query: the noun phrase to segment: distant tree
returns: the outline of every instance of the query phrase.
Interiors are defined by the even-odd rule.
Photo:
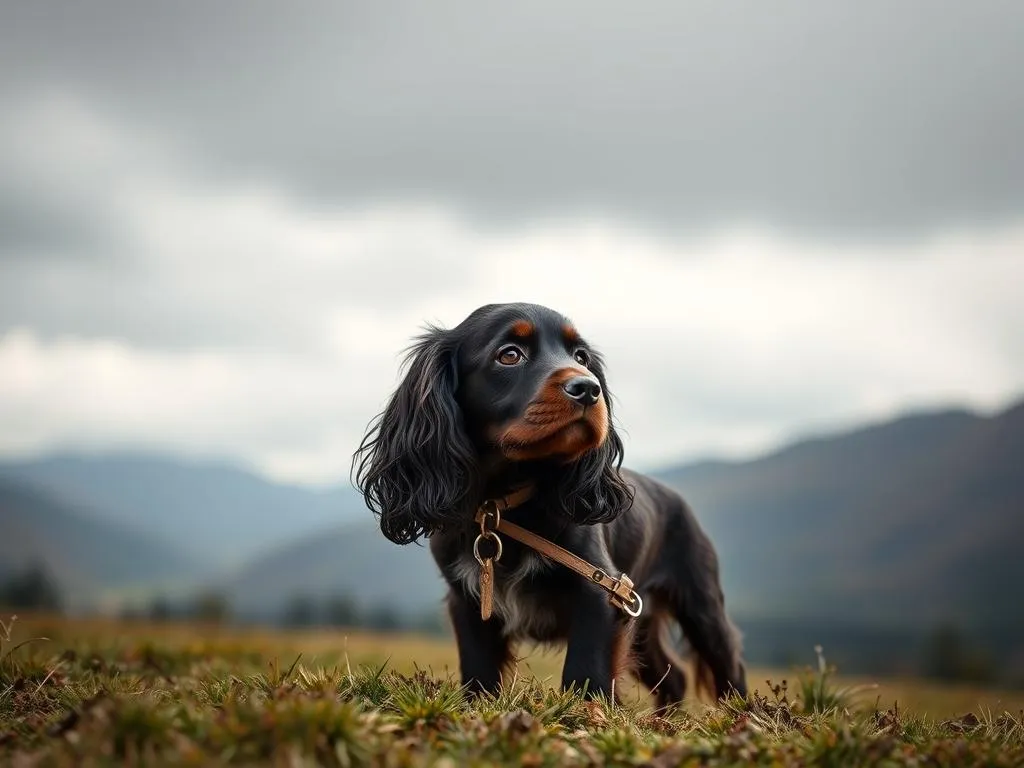
[[[168,599],[162,595],[156,595],[149,604],[147,611],[148,618],[153,621],[159,622],[169,620],[173,613],[171,605]]]
[[[447,634],[449,630],[449,626],[445,621],[443,615],[440,611],[431,610],[423,613],[412,623],[412,627],[415,631],[438,636]]]
[[[307,595],[301,594],[297,594],[292,597],[285,608],[283,618],[285,626],[294,627],[308,627],[316,624],[316,610],[313,599]]]
[[[393,606],[387,605],[380,605],[368,612],[365,617],[363,624],[369,628],[374,630],[388,632],[396,631],[403,628],[403,618]]]
[[[946,680],[983,681],[991,679],[993,672],[991,661],[980,649],[970,647],[964,633],[955,625],[947,622],[939,625],[933,631],[926,645],[924,668],[927,675],[936,678]]]
[[[118,619],[129,621],[139,619],[145,614],[136,604],[128,603],[121,606],[117,612]]]
[[[0,603],[8,607],[27,610],[59,612],[63,606],[63,598],[56,582],[42,564],[34,563],[23,570],[12,574],[0,587]]]
[[[953,624],[945,623],[934,629],[929,639],[925,656],[925,671],[929,676],[946,680],[953,680],[959,677],[964,655],[963,640],[959,631]]]
[[[218,592],[208,591],[199,594],[193,602],[192,615],[195,619],[206,622],[220,623],[226,620],[230,614],[230,608],[227,598]]]
[[[338,627],[353,627],[358,625],[360,620],[360,612],[354,600],[349,595],[335,595],[327,599],[324,611],[324,618],[327,625]]]

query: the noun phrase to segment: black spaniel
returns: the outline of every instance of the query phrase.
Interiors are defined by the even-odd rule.
[[[621,468],[623,445],[612,422],[612,405],[601,357],[563,315],[532,303],[481,306],[454,329],[429,328],[410,350],[407,375],[369,429],[353,459],[356,482],[387,538],[402,545],[425,537],[449,588],[448,608],[457,640],[463,682],[477,691],[495,692],[512,658],[512,641],[567,642],[562,684],[595,695],[613,695],[614,680],[631,671],[666,705],[683,700],[687,675],[670,635],[676,621],[694,653],[697,690],[715,697],[747,693],[738,634],[726,614],[715,549],[678,493],[646,476]],[[496,516],[479,512],[500,509],[503,520],[557,545],[595,569],[592,580],[513,538],[495,533]],[[625,602],[606,585],[610,582],[635,589],[636,599]],[[490,570],[486,587],[481,586],[483,564]]]

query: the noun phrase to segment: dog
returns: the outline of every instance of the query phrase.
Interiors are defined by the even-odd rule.
[[[748,695],[739,633],[726,614],[716,551],[682,496],[650,477],[622,467],[623,444],[612,420],[612,404],[602,357],[563,314],[536,304],[514,303],[483,305],[451,330],[429,325],[408,350],[406,373],[382,411],[371,422],[353,457],[354,481],[388,540],[403,545],[425,539],[448,589],[447,608],[457,645],[462,683],[472,692],[496,693],[507,678],[515,641],[566,645],[561,685],[593,697],[615,696],[614,683],[632,672],[665,707],[682,701],[687,689],[685,664],[670,635],[677,624],[694,654],[695,691],[709,699]],[[573,554],[602,574],[628,574],[636,598],[626,611],[595,582],[508,536],[501,536],[501,552],[477,513],[485,503],[503,508],[503,518]],[[493,569],[493,586],[486,600],[494,615],[484,618],[481,573],[485,559]],[[526,500],[514,506],[506,502],[517,493]]]

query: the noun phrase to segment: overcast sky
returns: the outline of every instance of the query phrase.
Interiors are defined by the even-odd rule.
[[[0,455],[20,456],[60,449],[145,448],[241,461],[279,479],[316,483],[346,481],[351,451],[395,384],[400,351],[426,321],[454,325],[480,303],[535,300],[566,312],[606,354],[630,465],[648,467],[711,455],[750,455],[800,435],[923,407],[961,404],[991,411],[1024,394],[1024,44],[1024,5],[1018,2],[700,3],[374,3],[60,4],[36,0],[0,9]]]

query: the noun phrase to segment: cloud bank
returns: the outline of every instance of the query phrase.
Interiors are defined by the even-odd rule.
[[[308,207],[273,186],[217,184],[204,177],[170,146],[90,111],[70,98],[54,98],[20,111],[3,143],[22,147],[21,174],[50,197],[56,222],[65,201],[89,202],[97,212],[94,248],[67,247],[58,239],[26,249],[7,245],[0,298],[0,452],[22,455],[64,445],[90,449],[128,445],[240,459],[276,477],[304,482],[341,482],[360,434],[397,381],[399,355],[425,321],[454,325],[480,303],[525,300],[546,304],[567,313],[606,354],[631,464],[647,465],[715,453],[760,451],[799,431],[892,413],[909,404],[967,402],[994,408],[1021,391],[1024,380],[1020,300],[1024,227],[981,232],[956,231],[897,245],[822,244],[753,228],[692,237],[656,235],[625,220],[550,219],[512,229],[482,226],[446,207]]]

